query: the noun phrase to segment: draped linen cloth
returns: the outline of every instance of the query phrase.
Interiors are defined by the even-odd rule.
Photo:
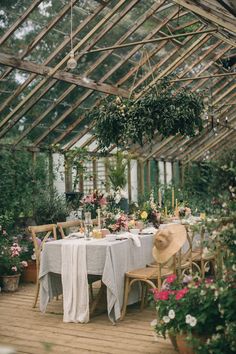
[[[63,321],[66,322],[85,323],[89,322],[89,295],[87,275],[86,252],[86,244],[84,240],[70,240],[62,243],[61,252],[62,259],[61,270],[62,277],[63,299],[63,304],[64,312]]]

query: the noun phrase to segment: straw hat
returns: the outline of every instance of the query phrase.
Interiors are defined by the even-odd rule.
[[[155,236],[154,246],[152,252],[153,256],[158,263],[164,263],[168,261],[175,253],[177,253],[184,244],[187,238],[187,234],[184,225],[176,224],[173,224],[169,225],[165,228],[158,231]]]

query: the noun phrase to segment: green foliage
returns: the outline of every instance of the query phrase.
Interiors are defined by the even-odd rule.
[[[170,84],[169,80],[165,80],[155,87],[148,90],[147,93],[137,100],[131,98],[122,100],[118,96],[115,101],[110,102],[105,99],[100,106],[95,108],[89,115],[94,120],[96,120],[95,133],[101,148],[106,149],[112,144],[122,147],[128,146],[130,142],[137,143],[142,145],[145,138],[150,142],[153,138],[155,132],[157,131],[165,137],[178,134],[194,136],[196,132],[202,130],[202,125],[201,114],[203,110],[203,103],[201,97],[197,94],[184,90],[176,91]]]
[[[0,185],[0,216],[1,214],[0,224],[4,227],[13,227],[13,222],[23,216],[28,216],[32,215],[34,202],[38,193],[41,189],[45,189],[45,182],[47,179],[47,166],[43,156],[39,156],[36,160],[35,170],[33,169],[31,153],[21,151],[13,152],[5,150],[1,150],[0,155],[0,168],[1,172]]]
[[[111,183],[114,190],[116,191],[119,189],[123,189],[125,186],[127,182],[126,172],[127,162],[127,156],[125,161],[125,157],[121,152],[117,152],[116,156],[116,160],[114,165],[109,161],[107,161],[108,173],[108,177]]]
[[[199,210],[205,210],[209,213],[222,213],[222,204],[226,202],[227,208],[225,208],[225,212],[227,212],[231,209],[235,210],[236,184],[236,149],[229,151],[223,152],[219,160],[210,162],[191,163],[185,170],[183,193],[183,198],[187,200],[191,201],[191,207]]]
[[[35,204],[35,220],[38,225],[42,224],[55,223],[61,221],[65,221],[67,215],[69,215],[70,208],[67,204],[64,196],[59,195],[55,189],[51,194],[48,190],[41,190],[37,196],[37,201]]]

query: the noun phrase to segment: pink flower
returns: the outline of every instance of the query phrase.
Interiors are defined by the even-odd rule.
[[[106,205],[107,203],[107,201],[105,197],[102,197],[99,201],[99,205],[102,206]]]
[[[185,288],[180,290],[179,289],[176,293],[176,297],[175,295],[176,300],[179,300],[185,296],[185,294],[190,290],[187,288]]]
[[[12,271],[17,272],[17,267],[15,266],[14,265],[11,269]]]
[[[21,265],[26,268],[27,266],[28,268],[28,264],[27,261],[23,261],[22,260]]]
[[[159,292],[158,290],[154,292],[154,299],[155,301],[160,300],[164,300],[164,301],[169,299],[169,297],[170,291],[166,290],[161,291]]]
[[[171,275],[166,278],[166,282],[170,284],[174,282],[176,279],[177,278],[175,274],[173,274]]]

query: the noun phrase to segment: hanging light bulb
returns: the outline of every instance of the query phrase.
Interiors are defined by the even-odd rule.
[[[70,38],[71,46],[70,57],[67,62],[67,68],[70,69],[75,69],[77,65],[77,62],[75,58],[75,55],[73,47],[73,13],[72,15],[73,4],[72,0],[71,1],[71,15],[70,32]]]
[[[73,49],[70,53],[70,57],[68,61],[67,62],[67,68],[70,69],[75,69],[77,65],[77,62],[75,58],[75,57]]]

